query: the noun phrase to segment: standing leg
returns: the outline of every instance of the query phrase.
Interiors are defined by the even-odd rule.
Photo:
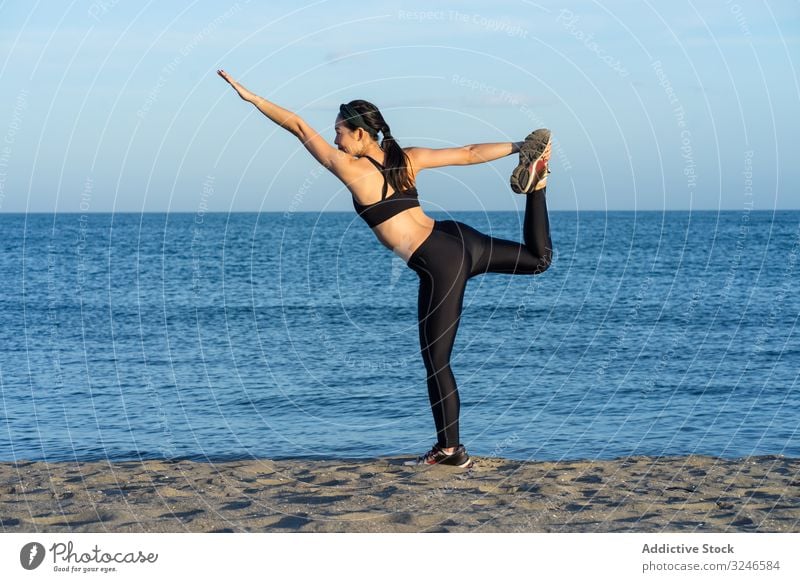
[[[437,433],[437,443],[441,448],[457,447],[459,443],[459,421],[460,401],[456,383],[450,364],[450,358],[459,324],[466,284],[469,274],[469,264],[462,244],[445,235],[441,236],[445,244],[437,245],[435,261],[428,260],[414,268],[420,276],[418,310],[420,347],[427,374],[428,393]]]

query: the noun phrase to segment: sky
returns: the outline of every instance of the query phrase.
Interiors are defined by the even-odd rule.
[[[555,140],[547,200],[551,211],[800,209],[800,173],[795,155],[800,128],[800,2],[611,0],[574,3],[520,0],[364,2],[321,0],[149,2],[90,0],[67,2],[5,1],[0,11],[0,212],[353,211],[349,194],[335,178],[320,168],[298,141],[241,99],[215,72],[221,67],[252,91],[298,113],[331,142],[339,103],[359,98],[376,103],[402,146],[450,147],[483,142],[518,141],[537,127],[550,127]],[[516,155],[486,164],[428,170],[417,181],[425,210],[514,210],[524,203],[507,185]]]

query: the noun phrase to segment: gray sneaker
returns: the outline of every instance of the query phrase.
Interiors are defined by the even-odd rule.
[[[519,155],[519,163],[512,173],[510,180],[511,189],[516,193],[529,194],[536,190],[541,180],[545,178],[549,172],[551,133],[549,129],[541,128],[528,135],[520,148]]]
[[[431,450],[414,460],[404,462],[405,466],[428,465],[439,465],[454,466],[462,468],[471,468],[474,464],[467,453],[465,447],[460,444],[453,453],[449,454],[442,451],[438,444],[434,444]]]

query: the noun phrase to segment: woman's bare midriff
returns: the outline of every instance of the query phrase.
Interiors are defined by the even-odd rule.
[[[399,256],[407,263],[413,253],[425,240],[431,234],[435,221],[426,215],[420,207],[414,207],[400,213],[380,224],[371,228],[380,242]]]

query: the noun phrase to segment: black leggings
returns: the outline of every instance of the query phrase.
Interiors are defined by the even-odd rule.
[[[459,412],[460,404],[457,387],[450,365],[450,358],[458,327],[467,279],[486,272],[529,275],[541,273],[549,267],[552,257],[552,248],[544,189],[527,195],[523,232],[525,244],[490,237],[463,223],[454,220],[436,221],[431,233],[409,258],[408,266],[418,274],[420,279],[418,306],[419,335],[422,357],[426,368],[429,397],[440,447],[454,447],[459,445]]]

